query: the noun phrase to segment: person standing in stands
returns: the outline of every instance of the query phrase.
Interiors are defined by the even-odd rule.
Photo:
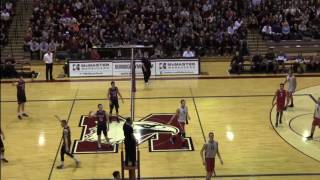
[[[149,81],[151,74],[151,68],[152,66],[150,60],[144,57],[142,59],[142,70],[144,77],[144,81],[146,85],[149,85]]]
[[[241,72],[244,61],[243,56],[239,54],[238,50],[236,53],[236,54],[231,61],[230,65],[231,67],[231,71],[229,72],[234,73],[240,74],[240,72]]]
[[[52,75],[53,67],[53,54],[50,49],[49,51],[46,51],[48,52],[44,54],[43,61],[45,62],[46,66],[46,81],[53,80],[54,80]]]

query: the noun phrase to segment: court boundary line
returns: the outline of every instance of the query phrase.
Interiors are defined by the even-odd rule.
[[[206,142],[206,138],[203,128],[202,124],[198,110],[195,100],[194,96],[193,95],[192,89],[193,88],[189,87],[190,93],[192,98],[193,104],[195,108],[196,113],[200,127],[202,132],[202,136],[203,136],[205,142]]]
[[[136,97],[135,99],[141,100],[156,99],[179,99],[183,98],[187,99],[198,98],[244,98],[249,97],[247,98],[262,97],[272,97],[275,95],[273,94],[259,94],[255,95],[233,95],[225,96],[221,95],[203,96],[175,96],[167,97],[163,96],[155,97]],[[49,101],[47,102],[56,101],[74,101],[72,100],[81,101],[89,101],[104,100],[108,100],[105,98],[91,98],[93,99],[87,98],[80,99],[74,98],[76,99],[49,99],[29,100],[26,102],[42,102]],[[0,101],[2,103],[11,103],[16,102],[18,101],[12,100],[8,100],[6,101]],[[309,95],[310,97],[310,94],[297,94],[293,96],[305,96]],[[127,100],[131,98],[124,98],[123,99]]]
[[[309,94],[310,98],[316,103],[317,103],[317,101],[315,97],[311,94]]]
[[[163,76],[158,78],[154,78],[152,79],[156,81],[161,80],[188,80],[219,79],[257,79],[278,78],[282,78],[286,75],[284,74],[279,74],[275,75],[243,75],[237,76],[239,75],[220,76],[216,76],[208,75],[210,76],[193,75],[177,77],[171,76]],[[109,81],[113,80],[118,81],[130,81],[130,78],[126,77],[123,77],[119,78],[110,76],[100,79],[95,78],[95,79],[88,77],[86,77],[91,79],[79,79],[76,77],[71,78],[67,79],[57,79],[53,81],[40,80],[34,81],[32,82],[35,83],[46,83],[67,82],[92,82]],[[308,78],[309,77],[320,77],[319,73],[308,73],[310,74],[296,75],[296,77]],[[8,79],[4,80],[0,80],[0,84],[5,84],[12,83],[12,80]],[[136,80],[141,81],[144,79],[140,77]]]
[[[243,177],[274,177],[293,176],[320,176],[320,173],[272,173],[268,174],[243,174],[225,175],[221,175],[213,176],[213,178],[229,178],[236,177],[234,178]],[[200,178],[204,178],[207,176],[170,176],[168,177],[142,177],[141,179],[149,180],[158,179],[185,179]],[[75,180],[113,180],[111,179],[102,179],[96,178],[98,179],[91,178],[89,179],[72,179]]]
[[[59,150],[61,146],[63,137],[61,137],[58,148],[55,155],[54,161],[53,161],[51,169],[49,175],[48,180],[50,180],[53,172],[54,166],[58,156]],[[74,99],[72,103],[71,108],[70,108],[67,120],[67,124],[69,121],[71,116],[76,100],[77,95],[78,95],[79,90],[78,88],[75,94]]]
[[[292,122],[298,118],[303,117],[301,116],[311,115],[309,114],[313,115],[313,113],[304,113],[306,114],[301,114],[294,117],[289,120],[289,126],[290,130],[296,134],[297,135],[304,138],[304,136],[298,132],[293,128],[291,124],[292,124]],[[315,139],[312,139],[307,141],[316,141],[320,142],[320,138],[319,140]]]
[[[302,151],[297,148],[290,143],[283,137],[281,136],[274,126],[272,122],[272,112],[275,106],[275,103],[270,110],[269,117],[269,122],[271,125],[274,131],[281,139],[294,149],[299,152],[303,155],[304,155],[317,162],[320,163],[320,161],[306,154]],[[308,97],[310,97],[310,94],[308,94]],[[311,99],[313,100],[312,97]]]

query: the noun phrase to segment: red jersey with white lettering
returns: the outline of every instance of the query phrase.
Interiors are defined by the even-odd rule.
[[[276,105],[277,103],[277,110],[279,111],[283,111],[285,108],[285,103],[287,94],[286,90],[281,90],[279,89],[276,94],[277,96]]]

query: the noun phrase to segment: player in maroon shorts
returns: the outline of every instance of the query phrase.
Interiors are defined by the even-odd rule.
[[[214,140],[214,134],[215,133],[211,132],[209,134],[209,141],[205,144],[203,146],[200,152],[201,157],[203,162],[203,165],[205,165],[207,174],[206,176],[206,180],[210,180],[213,174],[216,176],[215,171],[215,156],[218,155],[221,164],[223,164],[223,161],[219,152],[218,143],[218,142]]]
[[[278,89],[275,93],[274,97],[272,101],[272,105],[276,104],[275,103],[275,99],[276,99],[277,111],[276,118],[276,122],[275,126],[278,127],[278,121],[281,125],[282,123],[282,119],[283,111],[287,109],[286,108],[288,103],[289,98],[288,97],[288,92],[284,89],[284,85],[282,82],[280,85],[280,89]]]
[[[312,125],[311,132],[310,136],[307,137],[307,139],[313,139],[314,131],[315,131],[315,127],[318,126],[320,129],[320,98],[319,96],[317,103],[315,107],[314,115],[314,119]]]

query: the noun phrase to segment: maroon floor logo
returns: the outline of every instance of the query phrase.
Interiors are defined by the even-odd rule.
[[[157,152],[180,151],[192,151],[194,150],[192,141],[191,137],[187,137],[183,140],[177,136],[180,131],[180,127],[177,121],[175,119],[170,126],[167,123],[173,115],[171,114],[152,114],[142,119],[134,122],[134,134],[140,145],[148,140],[149,148],[150,152]],[[78,127],[83,127],[81,135],[80,140],[75,140],[73,147],[73,153],[78,154],[105,153],[114,153],[118,152],[118,145],[123,142],[124,138],[123,132],[122,128],[125,121],[124,117],[120,117],[120,124],[114,121],[109,124],[109,128],[108,135],[110,139],[110,145],[105,144],[106,142],[104,138],[102,138],[103,144],[101,149],[97,150],[96,122],[95,118],[90,118],[86,116],[82,116]],[[174,142],[170,141],[171,137],[176,137]]]

